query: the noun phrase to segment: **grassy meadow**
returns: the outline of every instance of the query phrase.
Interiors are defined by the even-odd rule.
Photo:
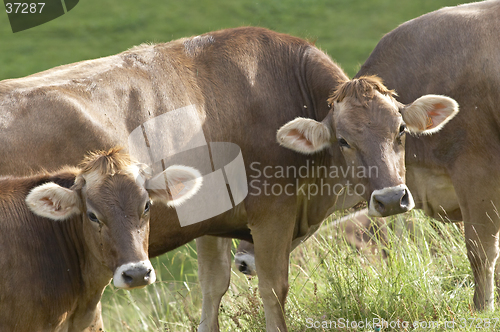
[[[0,79],[21,77],[59,65],[115,54],[144,42],[162,42],[224,28],[243,26],[259,26],[309,39],[336,60],[349,76],[354,75],[383,35],[408,20],[430,11],[464,2],[455,0],[221,0],[146,1],[142,0],[81,0],[75,8],[60,18],[35,28],[12,34],[6,14],[0,16]],[[417,211],[405,216],[414,221],[415,229],[411,235],[401,227],[390,233],[389,258],[387,262],[355,253],[335,230],[323,232],[292,253],[290,272],[290,290],[286,309],[290,331],[306,331],[312,326],[339,319],[361,321],[377,319],[392,322],[421,322],[416,331],[452,330],[443,323],[454,321],[455,330],[466,331],[480,331],[500,330],[500,323],[493,327],[496,322],[494,314],[476,314],[472,310],[473,281],[460,228],[455,225],[434,224]],[[152,261],[158,274],[156,283],[144,289],[128,292],[108,287],[103,297],[103,310],[106,332],[131,331],[195,331],[200,318],[201,294],[197,279],[196,246],[191,243]],[[255,278],[249,280],[237,271],[232,271],[232,285],[222,302],[220,317],[221,331],[263,331],[265,327],[264,316]],[[351,328],[318,328],[319,331],[340,330],[355,330]],[[392,221],[399,226],[403,222],[399,216]],[[390,326],[382,331],[405,329]],[[440,322],[427,326],[422,322]]]
[[[381,37],[401,23],[425,13],[442,7],[455,5],[464,1],[452,0],[269,0],[264,1],[246,0],[193,0],[171,1],[123,0],[118,1],[104,0],[81,0],[75,8],[66,14],[41,26],[13,34],[6,15],[0,15],[0,79],[21,77],[59,65],[118,53],[136,45],[146,42],[163,42],[225,28],[243,26],[260,26],[301,37],[314,41],[343,67],[350,76],[354,75]]]
[[[292,253],[289,278],[290,290],[286,307],[289,329],[294,332],[311,330],[326,331],[374,331],[374,323],[381,323],[382,331],[500,331],[498,313],[477,313],[472,310],[473,279],[467,259],[462,229],[459,224],[440,224],[426,217],[419,210],[390,219],[389,240],[385,248],[390,258],[386,262],[376,254],[358,252],[349,245],[335,227],[325,227]],[[187,272],[174,282],[163,279],[169,268],[165,264],[160,270],[159,281],[145,289],[130,292],[108,288],[103,301],[107,331],[196,331],[201,306],[200,289],[195,277],[196,272]],[[262,304],[258,293],[257,278],[248,279],[233,269],[231,285],[221,304],[220,317],[221,331],[245,331],[260,332],[266,330]],[[183,260],[195,262],[196,254],[188,245],[179,255]],[[353,321],[373,324],[367,328],[353,328]],[[156,260],[157,267],[166,263],[162,260]],[[408,222],[413,226],[405,227]]]

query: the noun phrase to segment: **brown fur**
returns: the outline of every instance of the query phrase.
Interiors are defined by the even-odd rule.
[[[99,212],[106,217],[106,227],[97,230],[95,224],[86,218],[86,209],[66,220],[56,221],[35,215],[26,205],[25,198],[33,188],[52,182],[66,188],[72,188],[82,170],[69,166],[53,173],[45,172],[27,177],[0,177],[0,273],[0,331],[102,331],[100,300],[102,292],[111,279],[114,267],[126,262],[147,259],[148,227],[147,216],[141,216],[134,221],[138,202],[142,208],[143,198],[138,191],[129,192],[136,186],[133,179],[126,180],[118,173],[129,165],[130,158],[116,149],[101,153],[93,153],[87,156],[83,164],[93,170],[97,169],[106,170],[101,176],[107,177],[111,171],[115,173],[114,180],[106,183],[112,188],[86,188],[97,193],[80,196],[84,207],[86,197],[97,202],[104,200],[108,202],[104,208],[99,205]],[[127,223],[119,222],[124,206],[133,208],[126,213],[130,216]],[[114,215],[109,210],[110,202],[119,202],[119,206]],[[130,243],[142,243],[142,247],[136,248]]]
[[[398,96],[394,90],[387,89],[380,78],[375,75],[370,75],[368,76],[364,76],[347,81],[339,85],[333,92],[328,100],[329,105],[335,102],[342,102],[346,98],[352,98],[361,104],[366,106],[369,100],[374,98],[377,91],[384,95],[392,97]]]
[[[96,172],[102,175],[108,175],[112,176],[126,171],[133,162],[128,154],[124,153],[122,147],[117,147],[104,151],[89,152],[84,159],[78,166],[83,174],[87,173]]]
[[[133,177],[136,175],[131,172],[130,166],[137,162],[132,160],[128,154],[124,152],[122,147],[115,147],[108,150],[89,152],[85,157],[83,161],[79,164],[80,172],[79,176],[75,179],[75,185],[74,189],[81,189],[85,184],[85,177],[91,175],[97,179],[104,180],[107,178],[117,175],[123,175],[127,178]],[[124,192],[130,192],[128,189]]]

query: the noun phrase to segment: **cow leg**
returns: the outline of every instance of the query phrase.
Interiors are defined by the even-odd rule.
[[[497,303],[500,303],[500,259],[497,259],[496,266],[495,276],[496,286],[496,290],[497,294],[496,299]]]
[[[266,322],[266,331],[271,332],[283,332],[287,331],[284,315],[284,307],[288,289],[288,277],[289,255],[290,254],[294,223],[294,215],[287,211],[279,211],[284,213],[276,214],[271,218],[267,217],[262,219],[258,224],[250,226],[254,243],[255,261],[257,272],[259,279],[258,285],[264,306]]]
[[[218,311],[222,297],[226,292],[229,286],[231,262],[231,239],[208,236],[204,236],[196,239],[198,259],[199,277],[203,298],[202,303],[202,310],[201,321],[197,332],[214,332],[219,331],[218,316]]]
[[[475,307],[479,310],[488,309],[494,310],[494,277],[495,267],[498,256],[498,227],[484,227],[484,225],[475,225],[471,223],[465,223],[465,233],[467,250],[468,256],[474,276],[475,283],[474,302]]]
[[[500,204],[500,183],[496,183],[500,176],[496,171],[487,165],[481,164],[471,168],[465,168],[465,172],[456,177],[462,181],[453,181],[456,190],[463,216],[467,253],[474,276],[475,285],[474,304],[477,310],[494,309],[494,297],[495,289],[494,281],[495,267],[499,252],[499,243],[498,239],[500,226],[500,218],[499,214]],[[490,166],[498,163],[489,161]],[[476,162],[481,159],[473,158]],[[474,168],[474,172],[469,171]]]
[[[99,301],[96,308],[94,318],[90,326],[83,331],[85,332],[97,332],[104,331],[103,324],[102,316],[101,301]]]

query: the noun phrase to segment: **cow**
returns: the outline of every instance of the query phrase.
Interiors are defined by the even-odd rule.
[[[327,231],[326,228],[336,228],[349,244],[359,252],[369,254],[373,256],[379,256],[385,260],[389,257],[385,248],[388,240],[387,225],[384,218],[372,218],[368,217],[368,209],[363,209],[334,220],[326,225],[322,225],[314,235]],[[238,270],[247,276],[252,277],[257,275],[255,264],[254,248],[252,243],[245,241],[240,241],[236,250],[234,260],[235,265]],[[292,251],[307,239],[297,242],[292,242]]]
[[[261,28],[245,27],[214,32],[160,44],[138,46],[117,55],[57,67],[34,75],[0,82],[0,156],[10,156],[0,159],[0,174],[15,173],[38,168],[55,169],[62,163],[72,164],[83,151],[125,144],[130,150],[138,148],[128,144],[130,136],[150,134],[149,130],[156,130],[155,140],[141,138],[141,146],[152,151],[154,146],[205,147],[214,142],[228,142],[240,148],[249,190],[244,199],[227,211],[188,225],[181,225],[177,214],[159,203],[151,211],[149,256],[157,256],[197,238],[200,283],[203,297],[200,331],[218,331],[218,311],[221,298],[228,288],[230,275],[230,238],[253,240],[259,279],[259,288],[263,303],[268,331],[287,331],[283,310],[288,288],[288,262],[292,241],[304,238],[335,210],[347,208],[365,199],[372,215],[385,216],[410,210],[415,204],[405,184],[404,145],[406,132],[429,134],[440,130],[458,111],[458,104],[449,97],[425,94],[405,105],[396,101],[393,94],[375,75],[351,79],[324,53],[307,41]],[[162,128],[155,119],[173,116],[173,130]],[[310,170],[299,177],[278,175],[279,170],[291,171]],[[159,171],[175,157],[170,156],[152,166]],[[204,178],[212,173],[216,161],[212,153],[211,168],[201,171]],[[269,188],[283,192],[274,196]],[[329,190],[315,195],[314,189]],[[205,150],[194,156],[211,154]],[[201,130],[192,124],[201,122]],[[325,175],[324,169],[334,170]]]
[[[477,3],[445,8],[422,16],[405,23],[383,37],[355,77],[377,75],[383,79],[388,88],[393,89],[398,93],[398,100],[405,103],[422,94],[432,93],[443,94],[453,97],[461,106],[460,115],[440,133],[430,136],[409,136],[406,140],[406,181],[415,201],[415,208],[424,210],[427,215],[444,222],[455,222],[464,221],[466,244],[475,282],[474,303],[476,309],[493,309],[496,277],[497,301],[500,296],[500,265],[498,261],[498,240],[500,224],[497,208],[499,201],[497,167],[500,143],[498,139],[499,121],[496,110],[500,97],[497,92],[500,86],[498,58],[500,46],[491,40],[500,33],[500,26],[497,21],[500,10],[500,1],[485,1]]]
[[[500,204],[500,137],[500,114],[499,110],[500,98],[500,45],[497,38],[500,33],[499,15],[500,11],[500,1],[486,1],[441,9],[406,22],[383,37],[359,71],[357,77],[375,74],[381,77],[389,88],[396,90],[402,103],[410,101],[416,96],[427,93],[446,94],[460,103],[461,111],[457,117],[437,135],[416,137],[408,136],[406,142],[407,183],[415,199],[416,207],[425,211],[429,216],[446,221],[464,221],[466,245],[475,283],[473,302],[476,309],[493,309],[495,295],[495,265],[498,261],[500,220],[497,208]],[[499,275],[500,267],[496,264],[497,290],[500,286]]]
[[[0,285],[0,331],[103,331],[100,304],[101,295],[112,277],[114,287],[126,289],[143,287],[155,281],[155,272],[148,258],[148,243],[151,199],[173,206],[195,194],[203,179],[197,170],[183,166],[172,166],[165,170],[169,188],[181,185],[183,190],[172,196],[156,184],[150,195],[146,189],[148,181],[158,181],[147,177],[146,168],[131,161],[130,157],[117,149],[89,154],[78,168],[66,167],[54,172],[42,172],[25,177],[0,177]]]

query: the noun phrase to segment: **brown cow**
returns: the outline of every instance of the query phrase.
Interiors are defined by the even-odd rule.
[[[144,187],[136,182],[138,176],[145,176],[140,165],[131,162],[129,156],[114,149],[109,151],[90,154],[79,168],[68,167],[53,173],[42,173],[22,178],[8,177],[0,178],[0,289],[0,331],[102,331],[100,300],[105,287],[113,277],[114,287],[130,289],[147,285],[155,281],[155,273],[148,259],[149,212],[151,204],[148,194]],[[173,205],[193,194],[201,184],[199,173],[191,168],[171,166],[165,172],[170,185],[179,185],[178,180],[182,179],[186,187],[173,201],[156,189],[152,196]]]
[[[496,274],[497,298],[500,297],[500,265],[498,261],[500,220],[497,208],[500,202],[498,165],[500,161],[500,142],[499,138],[500,121],[497,109],[500,102],[500,66],[498,62],[500,46],[496,38],[500,33],[498,17],[500,10],[500,1],[485,1],[480,3],[470,4],[438,10],[405,23],[385,36],[379,43],[357,75],[377,75],[383,78],[387,86],[397,91],[401,102],[409,102],[422,94],[431,93],[446,94],[457,100],[461,106],[460,116],[439,133],[432,136],[409,136],[406,141],[406,182],[415,199],[416,208],[423,209],[429,216],[446,221],[464,221],[466,242],[475,282],[474,304],[477,309],[494,308],[494,278]]]
[[[397,90],[401,102],[408,102],[425,93],[446,94],[456,99],[462,108],[458,117],[438,135],[406,138],[407,183],[415,198],[416,206],[437,219],[464,221],[466,244],[475,282],[474,304],[477,309],[494,309],[494,282],[495,266],[499,253],[499,239],[500,220],[498,210],[500,203],[500,92],[500,44],[497,39],[500,34],[500,1],[486,1],[438,10],[405,23],[385,36],[379,43],[356,76],[375,74],[383,78],[388,87]],[[499,268],[497,264],[497,281],[500,285]]]
[[[0,159],[0,174],[22,172],[29,168],[55,169],[62,163],[74,164],[83,151],[128,143],[131,136],[138,137],[148,159],[160,147],[178,147],[184,152],[164,159],[158,168],[169,165],[172,158],[213,156],[208,168],[201,170],[204,177],[211,175],[218,160],[207,150],[210,142],[229,142],[240,147],[250,191],[243,201],[225,212],[182,228],[177,214],[160,205],[151,212],[150,256],[159,255],[197,238],[200,281],[204,295],[200,331],[218,331],[218,310],[221,298],[230,283],[230,237],[253,240],[268,331],[286,331],[283,308],[288,289],[288,261],[292,241],[307,236],[334,210],[350,207],[362,200],[367,200],[372,215],[386,215],[403,212],[413,208],[413,200],[404,183],[404,144],[406,132],[429,133],[440,129],[457,111],[456,101],[442,96],[423,96],[407,105],[400,104],[375,76],[350,80],[330,58],[307,41],[259,28],[240,28],[219,31],[162,44],[140,46],[114,56],[62,66],[23,78],[0,82],[0,156],[10,156]],[[299,176],[280,176],[279,170],[299,171]],[[159,118],[172,120],[169,128],[162,127]],[[189,148],[200,148],[195,154],[184,150]],[[131,144],[128,149],[137,151],[137,146]],[[223,196],[212,194],[209,199]]]

